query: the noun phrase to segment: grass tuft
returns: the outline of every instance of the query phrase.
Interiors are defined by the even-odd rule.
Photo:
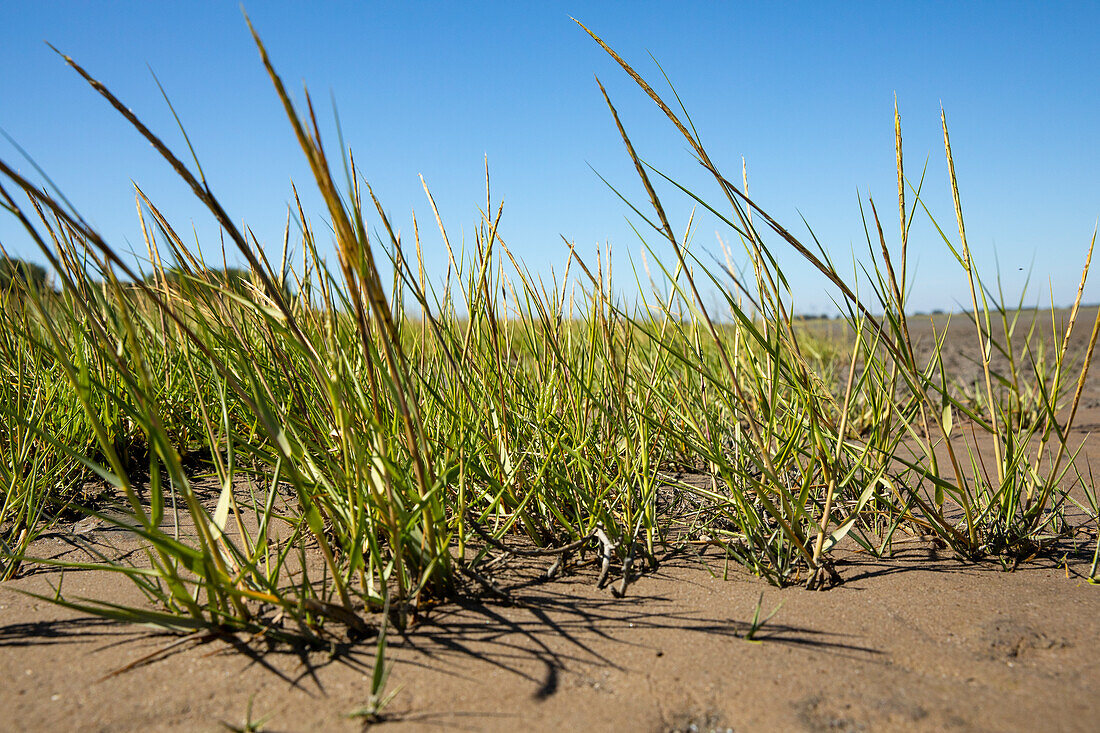
[[[102,83],[67,56],[65,61],[152,144],[214,217],[247,269],[206,262],[139,188],[135,196],[148,258],[135,265],[67,205],[0,160],[0,199],[55,274],[53,287],[31,269],[9,263],[0,293],[0,579],[12,578],[32,561],[72,568],[98,567],[126,575],[151,602],[141,608],[59,595],[48,600],[100,616],[188,633],[213,629],[318,643],[377,636],[379,654],[368,705],[356,714],[375,719],[390,699],[384,656],[390,625],[403,632],[416,615],[470,588],[513,602],[487,571],[496,556],[543,558],[551,577],[596,558],[599,584],[619,596],[666,552],[694,544],[719,547],[727,560],[773,584],[825,588],[839,582],[838,547],[889,556],[900,537],[929,537],[965,560],[993,559],[1011,568],[1069,537],[1068,505],[1097,516],[1096,494],[1074,460],[1081,446],[1070,440],[1100,328],[1098,315],[1083,355],[1070,353],[1093,245],[1067,322],[1052,313],[1050,349],[998,288],[988,287],[968,246],[945,114],[941,116],[958,239],[944,232],[903,170],[901,117],[894,107],[900,230],[888,238],[873,200],[863,210],[868,255],[854,266],[866,275],[863,292],[816,241],[806,244],[748,197],[747,175],[735,186],[709,157],[677,96],[672,105],[587,27],[685,140],[713,183],[713,193],[691,190],[643,162],[603,84],[599,87],[647,200],[627,204],[637,217],[648,286],[632,305],[617,299],[608,258],[587,261],[569,244],[562,280],[547,281],[518,262],[499,232],[504,207],[487,196],[470,246],[456,250],[424,184],[451,265],[441,288],[427,278],[416,219],[412,245],[402,239],[349,153],[326,151],[307,91],[303,111],[294,105],[254,28],[256,46],[323,200],[338,258],[333,268],[324,259],[296,190],[278,263],[224,211],[197,163],[186,165]],[[956,259],[971,296],[971,312],[957,316],[976,346],[979,379],[958,372],[947,357],[950,320],[933,320],[933,343],[915,342],[906,303],[907,252],[913,218],[926,214]],[[74,508],[133,533],[143,548],[139,558],[79,563],[26,557],[35,536]],[[781,263],[793,257],[815,267],[846,317],[839,335],[800,317]],[[746,268],[705,261],[691,246],[694,215],[680,236],[669,217],[671,196],[713,219],[744,252]],[[86,492],[98,482],[122,512]],[[1070,497],[1075,482],[1087,488],[1084,503]],[[747,640],[764,624],[758,604]],[[206,494],[197,464],[216,488]]]

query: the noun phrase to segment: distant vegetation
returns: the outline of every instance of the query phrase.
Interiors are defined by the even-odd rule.
[[[14,285],[41,290],[46,289],[49,284],[49,276],[46,268],[36,263],[14,258],[0,257],[0,290],[8,290]]]

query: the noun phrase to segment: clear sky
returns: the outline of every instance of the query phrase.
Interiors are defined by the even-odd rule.
[[[388,211],[407,235],[414,208],[425,231],[434,229],[417,174],[430,184],[454,241],[472,232],[484,203],[483,158],[489,156],[494,198],[506,202],[501,234],[531,269],[544,274],[565,264],[564,235],[591,259],[598,245],[612,244],[619,288],[634,290],[626,258],[641,262],[626,208],[589,166],[644,204],[643,194],[592,75],[603,79],[642,157],[713,196],[674,128],[570,18],[586,23],[654,82],[660,79],[651,52],[674,82],[716,164],[735,177],[745,156],[753,195],[765,208],[800,234],[802,214],[838,261],[865,246],[857,198],[873,195],[896,242],[896,206],[892,118],[895,93],[901,109],[909,176],[916,178],[927,159],[926,201],[951,233],[954,226],[939,126],[940,104],[947,110],[970,244],[991,278],[998,257],[1007,292],[1014,295],[1031,267],[1033,301],[1052,286],[1056,303],[1070,303],[1100,207],[1100,46],[1096,3],[912,3],[256,2],[244,4],[284,79],[296,90],[308,83],[334,153],[331,94],[336,101],[346,140]],[[308,173],[235,2],[57,2],[5,0],[0,9],[0,127],[26,148],[85,216],[118,246],[143,251],[130,181],[138,182],[183,232],[194,227],[207,254],[218,252],[216,228],[153,150],[42,42],[50,41],[105,83],[181,154],[187,151],[149,70],[156,72],[186,126],[212,186],[234,219],[249,224],[277,259],[292,179],[307,190]],[[910,244],[914,309],[953,308],[968,298],[964,277],[930,227],[920,223]],[[803,313],[832,310],[819,281],[776,241]],[[35,256],[6,215],[0,217],[0,239],[15,255]],[[447,263],[438,237],[425,236],[429,270],[441,279]],[[714,222],[701,222],[693,247],[717,252]],[[0,157],[28,172],[15,149],[0,139]],[[689,206],[672,206],[674,228],[684,229]],[[1099,270],[1085,296],[1100,301]],[[310,194],[305,205],[320,218],[320,201]]]

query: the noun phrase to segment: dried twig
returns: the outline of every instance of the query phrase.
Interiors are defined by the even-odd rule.
[[[632,545],[623,563],[622,570],[622,577],[621,582],[618,588],[613,587],[612,592],[615,597],[620,598],[625,596],[626,589],[630,581],[630,574],[634,558],[635,546]]]
[[[602,588],[605,584],[610,568],[610,563],[615,546],[607,536],[602,527],[597,527],[594,533],[594,537],[601,543],[601,567],[597,583],[597,588]]]
[[[102,682],[122,674],[151,661],[156,658],[178,647],[190,642],[204,643],[223,636],[224,632],[217,630],[199,630],[174,640],[165,646],[157,649],[134,660],[106,674],[96,681]]]

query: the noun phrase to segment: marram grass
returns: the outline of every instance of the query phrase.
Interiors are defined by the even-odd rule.
[[[963,559],[993,558],[1010,565],[1047,550],[1070,530],[1065,520],[1078,446],[1069,441],[1100,325],[1097,319],[1085,355],[1068,353],[1083,290],[1045,353],[1028,337],[1023,351],[1014,351],[1012,308],[983,281],[967,243],[946,118],[942,122],[958,238],[936,224],[970,290],[972,311],[951,328],[972,330],[982,356],[980,384],[963,390],[943,359],[945,331],[939,331],[930,356],[919,357],[906,308],[906,255],[911,224],[925,204],[903,173],[900,116],[896,118],[899,229],[891,241],[873,202],[868,205],[864,292],[817,246],[807,246],[723,175],[680,114],[625,61],[593,34],[685,139],[714,184],[714,196],[687,189],[644,163],[606,92],[607,106],[649,200],[628,203],[638,219],[651,286],[629,307],[616,296],[608,264],[567,251],[563,277],[548,283],[518,262],[498,231],[503,208],[488,201],[469,250],[455,250],[428,194],[451,265],[442,288],[426,278],[417,221],[412,242],[402,239],[349,156],[329,157],[312,113],[295,108],[258,37],[257,46],[320,192],[338,258],[323,260],[307,216],[298,205],[277,262],[234,224],[196,165],[189,167],[73,59],[65,59],[160,152],[220,224],[248,271],[208,265],[139,189],[137,201],[148,257],[138,269],[63,202],[0,161],[0,197],[56,274],[56,289],[28,277],[11,277],[0,292],[0,479],[2,576],[19,573],[32,540],[92,477],[107,483],[128,508],[123,520],[145,547],[139,561],[94,564],[127,575],[153,603],[143,608],[57,596],[51,600],[109,617],[189,632],[241,630],[319,639],[339,628],[362,637],[379,611],[395,625],[471,583],[491,594],[505,594],[478,569],[491,552],[537,555],[563,573],[581,552],[597,558],[600,582],[619,596],[666,552],[688,543],[716,545],[734,563],[776,585],[828,586],[840,580],[832,562],[841,541],[882,556],[904,535],[932,535]],[[659,190],[670,191],[718,220],[751,263],[747,274],[701,260],[673,226]],[[780,262],[794,254],[815,266],[846,313],[843,336],[828,340],[799,320]],[[194,456],[204,457],[220,488],[218,502],[204,502],[195,487]],[[1087,480],[1084,509],[1096,517],[1096,499]],[[1009,357],[1006,374],[993,368],[995,353]],[[668,511],[680,499],[691,511]],[[681,484],[682,472],[704,479]]]

